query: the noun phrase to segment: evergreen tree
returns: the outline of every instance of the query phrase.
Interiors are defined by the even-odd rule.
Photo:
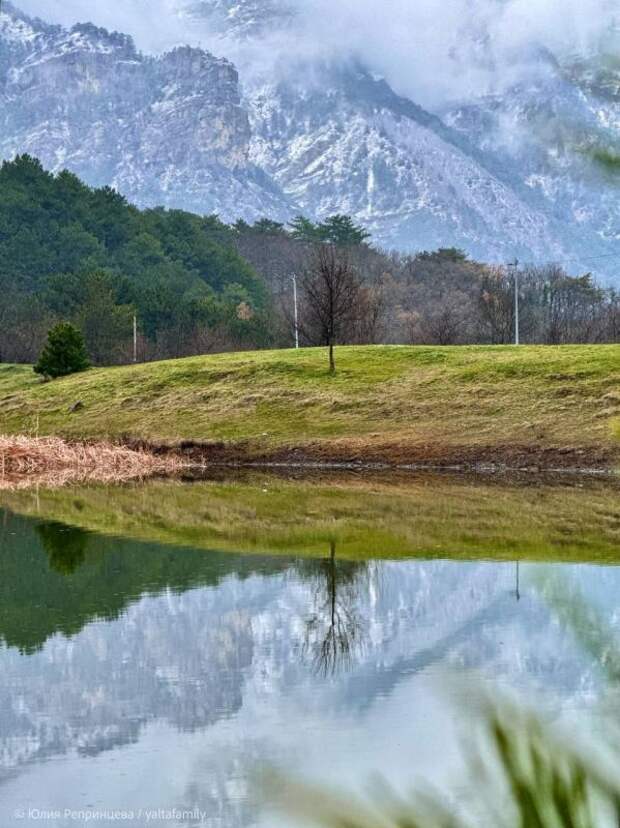
[[[121,361],[130,353],[130,341],[132,333],[134,310],[131,306],[120,302],[115,289],[114,281],[104,270],[85,274],[81,280],[81,301],[72,315],[72,319],[83,333],[88,352],[94,364],[99,365]]]
[[[468,260],[467,254],[459,248],[452,247],[450,248],[440,248],[434,251],[423,251],[415,255],[419,261],[430,262],[435,262],[441,264],[442,262],[457,263],[462,263]]]
[[[64,322],[56,325],[49,331],[47,341],[37,363],[34,367],[35,372],[49,378],[55,378],[86,370],[90,366],[82,334],[79,330],[69,323]]]
[[[37,160],[25,154],[0,165],[0,291],[11,298],[14,307],[30,300],[39,315],[25,333],[15,321],[4,322],[0,335],[0,350],[21,360],[33,361],[40,350],[42,339],[52,323],[61,319],[72,321],[83,331],[90,356],[96,364],[122,361],[127,352],[127,335],[131,336],[131,315],[137,314],[147,353],[159,356],[177,355],[178,348],[165,344],[178,340],[177,331],[191,327],[182,337],[188,340],[204,331],[206,325],[217,325],[221,339],[237,337],[235,307],[226,298],[228,286],[241,286],[254,313],[253,331],[262,343],[269,331],[270,298],[264,282],[237,250],[240,229],[223,224],[217,216],[199,216],[181,210],[153,209],[140,211],[110,187],[91,189],[70,172],[48,173]],[[264,220],[250,231],[263,238],[278,231],[279,223]],[[108,274],[95,284],[90,274]],[[24,334],[31,332],[30,345]],[[195,347],[188,343],[187,353]]]
[[[296,240],[311,243],[331,243],[340,246],[355,246],[360,245],[370,238],[370,234],[362,227],[355,224],[350,216],[337,214],[327,218],[324,222],[316,224],[303,215],[299,215],[289,224],[291,236]]]
[[[319,226],[303,215],[299,215],[291,221],[289,225],[290,229],[290,233],[293,238],[299,241],[306,242],[319,242],[324,240]]]
[[[280,235],[285,232],[284,226],[281,222],[274,221],[268,218],[261,218],[252,225],[252,231],[262,234]]]
[[[363,244],[366,240],[370,238],[370,234],[362,227],[355,224],[350,216],[337,214],[328,218],[318,226],[318,231],[322,241],[329,242],[341,246],[355,246]]]

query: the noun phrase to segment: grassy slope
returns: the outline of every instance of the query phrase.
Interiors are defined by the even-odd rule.
[[[329,476],[323,480],[288,481],[254,473],[238,481],[184,483],[152,480],[143,485],[74,487],[40,492],[25,491],[3,495],[2,502],[17,513],[53,520],[103,534],[201,549],[326,557],[333,540],[339,556],[353,559],[419,557],[551,560],[617,562],[620,554],[619,483],[592,480],[589,485],[537,485],[517,486],[441,476],[409,476],[402,479]]]
[[[519,443],[539,446],[613,446],[620,415],[620,345],[603,346],[439,347],[374,346],[337,348],[337,375],[331,378],[326,371],[326,354],[320,349],[218,355],[115,368],[98,369],[42,385],[28,366],[0,366],[0,432],[28,432],[51,433],[77,438],[130,436],[166,440],[185,438],[232,441],[249,440],[271,447],[310,441],[363,438],[363,442],[402,441],[410,445],[499,446]],[[79,399],[84,408],[72,414],[67,409]]]

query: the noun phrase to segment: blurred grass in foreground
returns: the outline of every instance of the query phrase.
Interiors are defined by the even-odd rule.
[[[484,713],[478,749],[470,760],[466,801],[455,801],[451,794],[419,789],[403,799],[382,782],[374,782],[367,799],[339,795],[325,790],[286,782],[282,799],[285,810],[297,821],[292,825],[311,824],[328,828],[597,828],[620,825],[620,782],[599,763],[586,758],[552,733],[537,717],[507,705],[500,705]]]

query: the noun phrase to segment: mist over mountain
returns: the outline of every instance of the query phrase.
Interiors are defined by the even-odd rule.
[[[361,60],[372,72],[380,72],[399,94],[410,96],[428,109],[456,98],[460,99],[503,90],[532,71],[538,72],[536,51],[546,49],[560,59],[579,54],[613,54],[618,49],[619,0],[447,0],[420,0],[414,4],[403,0],[341,0],[336,4],[323,0],[119,0],[95,5],[79,0],[25,0],[19,6],[26,12],[66,26],[87,21],[131,34],[141,50],[158,51],[184,43],[212,47],[224,37],[262,40],[258,48],[241,48],[260,64],[259,52],[263,51],[263,61],[282,63],[299,56]]]
[[[7,5],[0,21],[0,86],[4,103],[0,126],[0,152],[5,159],[22,150],[39,156],[50,169],[71,168],[92,184],[110,183],[141,206],[160,204],[252,220],[266,214],[284,221],[300,211],[318,219],[334,213],[349,213],[371,230],[376,243],[409,251],[454,245],[487,260],[561,261],[572,271],[589,270],[614,280],[620,254],[618,177],[592,159],[617,151],[620,120],[620,73],[612,57],[618,53],[620,8],[617,0],[499,3],[494,0],[407,3],[396,0],[390,4],[286,0],[134,0],[94,8],[80,2],[57,3],[23,0],[22,9],[68,27],[80,19],[129,33],[137,43],[94,27],[59,28],[28,19]],[[189,42],[193,50],[174,49]]]

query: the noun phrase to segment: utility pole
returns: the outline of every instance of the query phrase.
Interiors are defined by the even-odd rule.
[[[134,313],[133,320],[133,362],[137,364],[137,317]]]
[[[513,270],[514,288],[514,341],[515,345],[520,345],[520,333],[519,310],[519,284],[518,269],[519,261],[515,258],[514,262],[508,264],[508,267]]]
[[[296,274],[292,274],[293,287],[294,301],[294,321],[295,343],[295,348],[299,350],[299,338],[298,315],[298,307],[297,284],[297,279]]]

